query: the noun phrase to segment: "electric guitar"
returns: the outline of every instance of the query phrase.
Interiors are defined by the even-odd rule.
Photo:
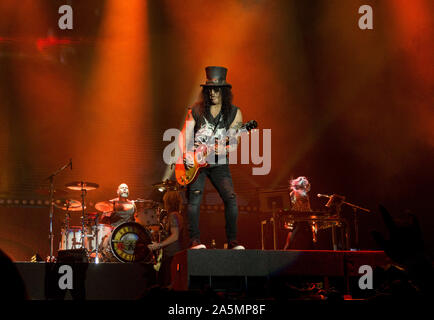
[[[175,165],[175,173],[177,181],[180,185],[184,186],[189,184],[193,182],[197,176],[200,168],[208,166],[208,164],[206,161],[207,155],[211,152],[216,149],[216,144],[207,144],[203,143],[196,147],[196,151],[187,152],[179,158]],[[231,137],[236,138],[243,132],[248,132],[253,129],[257,128],[257,123],[254,119],[240,126]],[[184,163],[185,158],[189,158],[192,159],[191,167]],[[230,138],[227,136],[226,140]]]

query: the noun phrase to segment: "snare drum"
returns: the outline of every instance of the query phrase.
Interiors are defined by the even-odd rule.
[[[72,226],[67,229],[64,227],[62,227],[61,232],[61,241],[59,246],[59,250],[65,250],[78,249],[82,248],[82,230],[81,226]],[[88,240],[85,236],[85,248],[88,248]],[[85,232],[89,234],[89,230],[88,227],[85,227]]]
[[[112,232],[113,228],[112,226],[105,224],[100,224],[92,226],[92,235],[89,239],[89,247],[88,249],[93,253],[96,249],[98,245],[99,247],[97,248],[100,248],[105,238],[109,238]]]

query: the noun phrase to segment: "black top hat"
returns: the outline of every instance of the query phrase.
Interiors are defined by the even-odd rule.
[[[232,87],[231,84],[230,84],[226,82],[227,68],[216,66],[209,66],[205,68],[207,80],[206,83],[201,85],[202,86],[217,86],[215,87],[225,86]]]

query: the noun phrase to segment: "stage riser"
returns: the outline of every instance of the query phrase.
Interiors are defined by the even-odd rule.
[[[255,293],[265,294],[274,287],[286,282],[309,281],[320,282],[327,278],[332,286],[337,285],[341,286],[351,285],[351,291],[357,286],[358,272],[360,265],[369,265],[373,268],[386,265],[389,261],[383,252],[304,251],[214,250],[186,250],[179,253],[174,257],[172,265],[172,277],[175,290],[194,290],[209,287],[213,289],[237,292],[244,291]],[[81,298],[92,300],[137,299],[151,286],[155,283],[155,273],[151,265],[118,263],[82,264],[71,264],[73,270],[74,288],[68,293],[64,290],[59,289],[58,283],[61,276],[58,268],[63,264],[56,264],[20,262],[15,264],[23,279],[31,299],[58,299]]]
[[[261,286],[273,279],[287,280],[296,279],[318,279],[322,281],[325,277],[339,281],[347,279],[349,283],[360,277],[359,268],[363,265],[369,265],[374,269],[378,266],[385,266],[390,262],[384,252],[378,251],[360,251],[356,252],[346,251],[289,251],[245,250],[241,251],[233,250],[186,250],[175,255],[172,265],[172,273],[174,281],[174,289],[179,290],[197,289],[204,286],[210,286],[214,289],[238,289],[242,290]]]
[[[29,297],[36,300],[77,298],[91,300],[110,300],[114,299],[127,300],[139,298],[147,288],[154,284],[155,275],[152,266],[139,264],[110,263],[90,264],[69,264],[73,270],[73,289],[68,292],[59,288],[59,279],[63,275],[59,273],[59,266],[67,264],[27,263],[18,263],[15,264],[25,283]]]

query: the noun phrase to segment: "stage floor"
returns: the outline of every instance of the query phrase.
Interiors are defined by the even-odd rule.
[[[208,249],[206,250],[184,250],[175,256],[172,263],[172,270],[173,288],[180,291],[200,289],[205,284],[216,290],[248,290],[254,279],[275,279],[293,277],[323,277],[345,279],[351,277],[359,277],[359,266],[368,265],[374,268],[378,266],[384,266],[390,262],[383,251],[308,251],[298,250],[284,251],[262,250],[230,250]],[[72,265],[73,283],[73,290],[63,290],[59,288],[59,282],[64,273],[58,271],[62,264],[14,262],[23,279],[31,299],[61,299],[78,297],[91,300],[138,299],[154,284],[155,273],[152,265],[136,263],[92,263],[86,264],[80,263]]]

